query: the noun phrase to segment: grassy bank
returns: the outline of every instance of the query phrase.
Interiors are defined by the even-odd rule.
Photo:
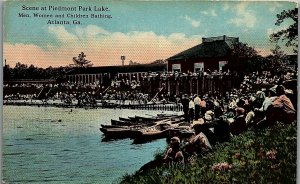
[[[216,146],[214,152],[201,158],[196,158],[192,160],[190,164],[182,165],[166,165],[162,167],[145,172],[142,174],[136,173],[132,175],[127,175],[122,178],[120,183],[177,183],[187,183],[191,184],[204,183],[296,183],[296,168],[297,146],[297,127],[296,122],[289,125],[285,125],[279,124],[269,128],[258,131],[248,131],[242,135],[235,137],[228,143],[221,144]]]

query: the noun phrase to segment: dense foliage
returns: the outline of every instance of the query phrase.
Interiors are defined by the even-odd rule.
[[[285,21],[293,20],[290,22],[292,22],[290,26],[285,29],[280,30],[270,35],[270,37],[271,41],[276,42],[280,41],[280,40],[285,42],[285,45],[288,47],[293,47],[294,52],[297,53],[298,45],[298,8],[294,8],[296,9],[288,10],[284,10],[279,14],[277,14],[277,20],[275,24],[275,25],[279,26]]]
[[[123,177],[121,183],[187,183],[191,184],[195,183],[296,183],[297,129],[296,122],[289,125],[279,124],[270,128],[257,131],[248,131],[242,135],[235,137],[228,143],[217,145],[213,153],[201,158],[195,158],[190,164],[184,165],[168,165],[146,172],[143,174],[136,173],[132,175],[127,175]]]
[[[264,60],[258,53],[255,49],[256,48],[252,47],[245,43],[239,42],[234,44],[230,54],[231,54],[231,60],[233,61],[228,64],[228,69],[230,69],[231,71],[242,72],[246,72],[244,73],[250,72],[263,70],[262,69],[261,67]]]
[[[15,80],[34,79],[32,80],[36,79],[40,80],[41,79],[56,79],[60,77],[62,77],[65,72],[66,68],[62,67],[59,67],[55,68],[50,66],[50,67],[43,69],[45,68],[39,68],[33,65],[28,66],[28,65],[18,62],[15,66],[16,67],[12,68],[8,65],[5,65],[3,68],[4,77],[4,81]]]

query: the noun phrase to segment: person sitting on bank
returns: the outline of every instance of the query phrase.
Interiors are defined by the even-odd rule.
[[[264,117],[267,110],[270,105],[272,105],[272,104],[276,98],[275,93],[276,92],[272,92],[274,91],[270,89],[266,91],[267,95],[264,100],[261,107],[259,108],[255,108],[254,110],[256,115],[261,115],[259,116]]]
[[[258,128],[265,123],[266,118],[266,114],[267,110],[272,104],[276,97],[275,94],[275,89],[269,88],[271,89],[266,90],[266,95],[267,95],[264,100],[261,107],[253,107],[258,104],[254,102],[256,101],[250,101],[251,111],[248,108],[248,113],[246,116],[246,123],[248,127],[252,127]]]
[[[215,118],[218,118],[224,114],[224,112],[222,111],[224,111],[222,107],[218,101],[216,100],[215,99],[214,106],[214,112],[213,110]]]
[[[280,85],[276,87],[276,94],[277,96],[270,106],[267,110],[266,116],[266,120],[268,125],[273,124],[277,121],[279,121],[287,124],[292,123],[295,119],[296,121],[296,111],[291,101],[285,94],[285,90],[284,86]]]
[[[221,117],[210,122],[200,123],[195,124],[191,127],[194,129],[196,135],[200,134],[201,132],[205,134],[205,135],[209,141],[210,145],[214,146],[217,142],[222,143],[228,141],[229,141],[230,137],[229,125],[230,123],[231,122],[227,121],[226,116],[221,116]]]
[[[205,112],[204,117],[205,123],[208,123],[213,121],[214,119],[214,112],[210,110],[209,110]]]
[[[180,139],[177,137],[172,137],[170,141],[169,149],[167,151],[163,159],[165,163],[174,162],[180,163],[184,163],[184,157],[182,151],[180,149]]]
[[[195,135],[190,138],[189,142],[185,145],[184,149],[186,154],[190,156],[195,155],[197,156],[202,155],[208,152],[212,151],[212,147],[210,143],[210,142],[207,137],[204,133],[200,132],[200,133]]]
[[[238,107],[235,111],[236,111],[236,117],[235,115],[234,120],[231,124],[230,122],[230,128],[229,128],[232,135],[238,135],[245,131],[246,131],[247,126],[246,123],[244,114],[245,110],[243,108]]]

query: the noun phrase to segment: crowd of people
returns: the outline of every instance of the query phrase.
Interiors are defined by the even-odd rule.
[[[228,71],[216,71],[218,70],[210,71],[209,69],[204,71],[198,72],[187,72],[187,73],[175,71],[176,72],[150,72],[143,75],[143,78],[147,78],[145,79],[151,78],[155,78],[157,77],[167,79],[172,77],[177,78],[191,76],[189,77],[194,76],[194,77],[199,76],[203,76],[207,77],[214,76],[225,76],[234,75]]]
[[[292,101],[287,96],[288,91],[281,85],[277,85],[264,91],[258,91],[254,94],[234,95],[230,95],[229,101],[225,102],[225,98],[221,99],[217,99],[212,96],[207,97],[203,95],[202,99],[197,95],[188,97],[185,93],[182,98],[182,101],[185,120],[195,132],[193,136],[187,139],[179,136],[173,137],[170,142],[162,163],[166,163],[170,162],[183,163],[188,162],[191,156],[200,156],[213,150],[215,144],[230,141],[231,137],[239,135],[251,128],[255,130],[271,126],[279,122],[287,124],[294,122],[297,118],[297,113]]]
[[[140,170],[141,173],[150,168],[155,168],[167,163],[183,164],[191,162],[196,157],[202,156],[212,151],[213,151],[215,144],[229,142],[232,137],[237,136],[250,129],[256,130],[271,126],[279,122],[286,124],[289,124],[293,122],[297,119],[297,114],[296,109],[292,102],[287,96],[288,89],[287,91],[283,85],[277,85],[264,91],[258,91],[254,94],[234,95],[236,91],[233,91],[226,102],[226,98],[220,99],[204,95],[201,99],[199,95],[189,96],[185,94],[181,100],[184,107],[183,110],[185,121],[193,130],[194,134],[189,137],[185,137],[178,135],[175,136],[170,139],[168,147],[164,155],[161,159],[151,161],[143,166]]]
[[[75,83],[69,82],[57,84],[15,84],[11,85],[5,84],[4,88],[8,87],[13,88],[28,88],[32,87],[38,89],[49,88],[47,95],[47,99],[60,100],[64,103],[72,103],[77,100],[78,105],[92,104],[96,104],[99,99],[103,102],[114,100],[118,104],[124,104],[126,100],[131,104],[145,104],[152,100],[164,102],[171,102],[177,105],[181,105],[183,110],[184,120],[194,131],[194,135],[187,139],[179,136],[175,136],[170,139],[170,143],[161,163],[167,163],[171,162],[182,163],[188,162],[192,155],[202,155],[212,150],[217,143],[221,143],[229,141],[232,136],[237,136],[251,128],[258,129],[273,125],[277,122],[290,123],[296,120],[297,98],[290,99],[290,96],[297,96],[296,85],[293,90],[287,89],[282,85],[285,81],[297,78],[297,72],[287,72],[281,75],[275,75],[267,71],[260,74],[255,72],[244,76],[243,82],[241,84],[239,89],[234,89],[222,94],[217,91],[200,94],[183,94],[172,96],[168,93],[157,94],[153,97],[146,93],[141,93],[138,89],[141,84],[134,77],[131,81],[125,78],[116,78],[112,80],[109,86],[102,86],[99,81],[92,83]],[[198,76],[198,73],[191,73],[165,72],[161,73],[149,72],[144,78],[148,79],[158,77],[162,78],[192,76]],[[38,98],[38,94],[34,93],[30,94],[15,94],[4,95],[4,99],[23,99],[30,100]],[[231,75],[230,73],[206,72],[202,75],[209,76]],[[254,85],[266,86],[258,90],[254,90]],[[65,89],[62,91],[58,90],[50,96],[50,92],[54,89]]]
[[[295,79],[297,78],[297,72],[293,71],[289,71],[285,73],[278,75],[280,74],[273,74],[269,71],[265,71],[260,74],[258,72],[254,72],[250,74],[244,76],[243,82],[241,83],[240,88],[242,90],[246,92],[252,89],[254,85],[274,85],[282,83],[284,81]]]
[[[54,93],[55,90],[50,90],[46,97],[50,100],[56,100],[63,99],[68,96],[75,101],[77,96],[84,92],[90,94],[88,95],[99,100],[115,100],[120,104],[125,100],[130,100],[131,103],[140,104],[146,103],[152,100],[151,95],[154,95],[146,92],[142,92],[140,89],[141,85],[141,81],[134,76],[130,79],[128,76],[116,77],[109,82],[104,82],[110,85],[104,85],[98,80],[94,82],[90,83],[77,82],[51,83],[50,84],[32,83],[4,84],[4,89],[9,88],[15,89],[20,88],[33,88],[32,93],[22,94],[19,90],[15,93],[7,94],[4,93],[4,99],[22,99],[29,100],[37,98],[39,94],[39,90],[43,88],[56,89],[60,89]],[[281,75],[272,74],[271,72],[266,71],[259,74],[256,72],[245,75],[244,79],[239,88],[240,91],[244,93],[250,90],[252,90],[254,85],[267,84],[278,84],[285,80],[293,79],[297,77],[297,72],[287,72]],[[207,70],[207,71],[198,73],[190,72],[186,73],[178,72],[150,72],[143,74],[142,78],[147,81],[153,78],[158,78],[161,80],[168,80],[172,78],[191,77],[196,77],[202,75],[206,77],[221,76],[228,76],[235,75],[228,72],[211,71]],[[178,96],[170,96],[166,90],[161,92],[154,101],[173,102],[178,103]]]

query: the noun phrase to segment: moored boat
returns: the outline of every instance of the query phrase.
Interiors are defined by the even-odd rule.
[[[123,138],[134,138],[139,136],[143,133],[137,129],[123,128],[100,128],[100,131],[104,134],[106,138],[118,139]]]
[[[134,124],[131,122],[124,121],[111,119],[111,125],[126,126],[130,126]]]
[[[101,124],[100,131],[104,133],[105,138],[116,139],[127,138],[131,138],[135,139],[134,143],[142,143],[162,138],[167,138],[170,133],[174,131],[174,128],[178,127],[178,123],[182,121],[182,116],[177,116],[169,115],[171,116],[153,117],[147,117],[137,116],[125,118],[119,117],[119,120],[111,119],[111,125],[107,125]]]
[[[132,122],[132,120],[128,118],[119,117],[119,120],[122,121],[128,122]]]
[[[104,128],[129,128],[129,126],[115,125],[107,125],[101,124],[101,127]]]
[[[169,134],[170,129],[165,129],[167,130],[157,130],[142,132],[142,134],[135,138],[133,143],[136,144],[140,144],[152,141],[158,139],[167,138]]]

